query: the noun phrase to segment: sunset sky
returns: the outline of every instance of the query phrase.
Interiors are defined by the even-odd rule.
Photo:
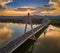
[[[24,16],[27,15],[28,12],[32,15],[36,14],[36,15],[46,15],[46,14],[49,14],[49,15],[60,15],[60,0],[0,0],[0,17],[2,14],[3,16]],[[54,10],[51,10],[51,8],[54,8]],[[47,6],[49,6],[47,7]],[[50,7],[48,8],[48,7]],[[53,4],[53,5],[52,5]],[[46,5],[47,5],[47,6]],[[53,6],[53,7],[52,7]],[[49,9],[50,8],[50,9]]]

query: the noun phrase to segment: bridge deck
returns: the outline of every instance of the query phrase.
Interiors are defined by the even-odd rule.
[[[7,44],[5,45],[1,48],[0,49],[0,53],[7,53],[11,52],[21,45],[28,39],[31,37],[32,37],[32,30],[31,30],[27,32],[21,36],[18,37]],[[34,33],[34,34],[41,30],[51,22],[49,21],[47,21],[43,23],[39,26],[33,29]]]

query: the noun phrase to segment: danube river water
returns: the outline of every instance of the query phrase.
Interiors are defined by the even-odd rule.
[[[52,26],[54,25],[49,25],[47,29],[44,30],[46,32],[40,33],[38,33],[40,35],[38,39],[37,38],[36,42],[32,40],[28,40],[22,45],[13,52],[14,53],[60,53],[60,27]],[[38,36],[37,34],[35,35]],[[42,31],[43,31],[43,30],[42,30]]]
[[[25,26],[27,24],[23,24],[19,23],[20,24],[14,23],[0,23],[0,47],[12,40],[18,37],[18,36],[22,36],[20,35],[24,34]],[[28,23],[27,27],[27,31],[31,30],[31,27]],[[33,24],[33,28],[37,27],[38,25],[35,24],[34,26]]]
[[[46,34],[42,33],[40,37],[38,39],[34,44],[34,47],[32,53],[60,53],[60,28],[52,25],[51,25],[45,30],[46,32]]]
[[[44,30],[42,34],[40,34],[40,35],[36,42],[29,40],[28,40],[21,46],[16,50],[12,53],[60,53],[60,27],[55,26],[51,25],[49,25],[47,29]],[[0,23],[0,47],[4,45],[6,43],[7,43],[12,40],[18,37],[18,36],[22,36],[20,35],[24,34],[25,24],[21,24],[20,22],[20,24],[14,23]],[[30,27],[30,25],[28,25],[27,30],[28,32],[31,28]],[[37,27],[39,25],[33,25],[33,28]],[[44,31],[45,31],[45,32],[44,33]],[[23,47],[23,45],[24,45],[24,46]],[[27,47],[27,48],[26,49],[26,47]]]

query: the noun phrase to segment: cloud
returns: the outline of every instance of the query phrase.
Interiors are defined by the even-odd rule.
[[[13,0],[0,0],[0,10],[8,8],[6,6],[7,3],[13,2]]]
[[[0,13],[1,11],[0,15],[7,16],[23,16],[27,15],[27,13],[33,14],[31,13],[36,11],[36,9],[28,7],[29,8],[25,8],[21,7],[23,8],[20,7],[18,8],[13,9],[9,9],[1,10]],[[11,14],[11,12],[12,12],[12,13]]]
[[[0,0],[0,5],[4,5],[13,1],[14,0]]]
[[[18,11],[35,11],[37,9],[31,8],[19,8],[14,10]]]
[[[60,0],[50,0],[52,1],[48,3],[53,4],[54,4],[54,6],[56,10],[52,11],[53,13],[52,14],[56,15],[60,15]]]
[[[52,10],[48,12],[50,15],[60,15],[60,0],[50,0],[49,3],[49,4],[53,4],[55,9],[56,10]],[[46,10],[44,11],[40,12],[43,14],[47,14],[47,11]]]
[[[0,6],[0,9],[3,9],[5,10],[0,10],[1,14],[0,12],[0,15],[7,16],[23,16],[27,15],[28,11],[31,15],[37,14],[38,15],[48,15],[46,14],[53,15],[60,15],[60,0],[50,0],[48,4],[41,7],[33,8],[35,7],[25,6],[24,6],[16,8],[12,9],[14,8],[9,9],[7,8],[6,10],[5,7],[3,8]],[[10,1],[6,3],[6,4],[12,1],[13,0],[8,0]],[[12,13],[11,14],[11,12],[12,12]]]
[[[35,13],[34,11],[34,14],[43,15],[48,15],[46,14],[53,15],[60,15],[60,0],[50,0],[48,4],[41,7],[38,7],[36,11]]]

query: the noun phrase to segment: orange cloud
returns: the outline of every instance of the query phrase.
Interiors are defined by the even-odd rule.
[[[5,8],[2,10],[0,10],[0,15],[7,16],[24,16],[28,14],[26,13],[30,13],[32,16],[32,14],[45,15],[49,14],[50,15],[60,15],[60,0],[50,0],[49,3],[49,4],[53,4],[55,9],[56,10],[49,10],[49,12],[47,12],[48,8],[46,11],[46,8],[44,6],[36,8],[36,9],[33,7],[28,6],[24,6],[19,8],[11,9],[5,9]],[[12,0],[7,0],[10,1]],[[0,3],[1,3],[1,2],[0,1]]]
[[[1,11],[0,9],[0,17],[1,15],[6,16],[24,16],[28,14],[26,13],[30,13],[31,14],[37,10],[33,8],[32,8],[28,6],[29,7],[26,6],[24,7],[22,7],[13,9],[9,8],[11,9],[5,8],[3,10],[3,6]]]
[[[35,11],[35,9],[29,8],[19,8],[17,9],[10,9],[0,10],[0,15],[7,16],[23,16],[27,15],[27,13],[33,14],[31,13]]]
[[[48,5],[49,5],[53,4],[54,5],[50,7],[52,8],[56,8],[53,10],[48,10],[48,8],[43,6],[38,8],[37,9],[35,13],[35,14],[42,15],[48,15],[46,14],[53,15],[60,15],[60,0],[50,0]]]
[[[56,10],[50,10],[49,12],[45,11],[47,10],[43,11],[43,14],[45,14],[49,13],[51,15],[60,15],[60,0],[50,0],[49,4],[53,4],[55,9]],[[41,13],[42,13],[42,12],[41,11]]]
[[[4,5],[8,3],[12,2],[12,0],[0,0],[0,5]]]
[[[8,3],[13,2],[13,0],[0,0],[0,7],[3,9],[7,8],[6,5]]]
[[[20,16],[26,15],[25,12],[16,11],[12,10],[4,10],[0,11],[1,12],[0,15],[7,16],[17,16],[22,15]]]
[[[54,0],[56,1],[50,0],[49,4],[50,2],[50,4],[54,4],[54,6],[56,10],[52,11],[54,15],[60,15],[60,0]]]

